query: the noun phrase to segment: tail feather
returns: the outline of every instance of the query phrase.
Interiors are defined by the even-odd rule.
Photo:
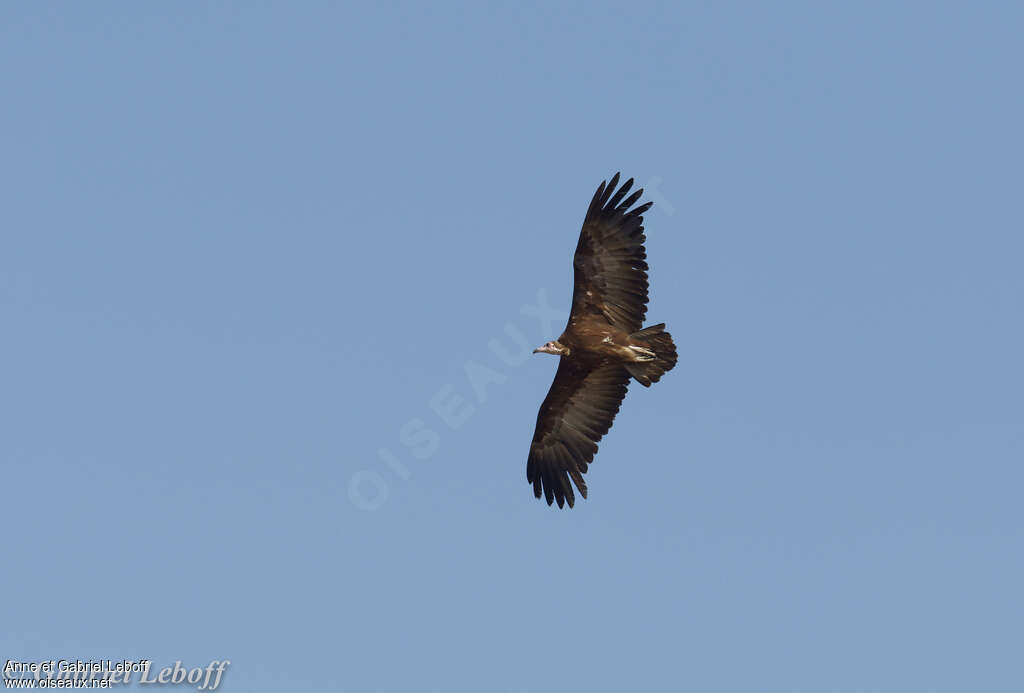
[[[655,354],[655,359],[647,361],[626,363],[625,368],[636,380],[646,387],[659,380],[663,374],[672,369],[677,361],[676,348],[670,334],[664,329],[666,324],[660,323],[643,329],[630,335],[630,339],[646,344]]]

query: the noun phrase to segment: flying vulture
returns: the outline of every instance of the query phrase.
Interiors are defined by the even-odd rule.
[[[634,180],[628,180],[616,191],[618,172],[609,181],[600,183],[587,211],[574,257],[574,290],[568,323],[562,335],[533,351],[561,357],[553,383],[539,411],[528,458],[527,476],[537,498],[545,497],[548,504],[573,507],[575,500],[573,485],[585,499],[588,491],[583,476],[598,449],[597,442],[608,432],[624,398],[631,377],[647,388],[676,365],[677,356],[674,344],[663,323],[642,328],[648,301],[648,286],[643,215],[652,205],[651,201],[631,209],[644,192],[640,188],[627,197]]]

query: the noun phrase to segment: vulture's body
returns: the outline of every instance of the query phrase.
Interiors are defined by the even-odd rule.
[[[642,189],[626,197],[632,185],[632,178],[615,191],[620,176],[616,174],[608,184],[601,183],[588,209],[574,257],[574,291],[568,324],[560,337],[535,350],[560,356],[560,363],[552,386],[540,409],[528,459],[527,476],[537,497],[545,497],[548,503],[575,505],[574,485],[585,499],[588,490],[582,476],[598,450],[597,443],[609,430],[632,378],[648,387],[676,364],[675,346],[663,323],[642,329],[648,298],[648,290],[643,213],[651,207],[651,202],[629,209],[642,195]]]

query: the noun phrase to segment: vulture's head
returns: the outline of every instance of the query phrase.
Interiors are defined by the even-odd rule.
[[[535,349],[533,353],[545,353],[562,356],[569,356],[569,349],[556,340],[557,341],[550,341]]]

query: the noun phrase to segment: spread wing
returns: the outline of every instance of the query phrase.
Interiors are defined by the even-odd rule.
[[[539,411],[534,437],[530,447],[527,469],[527,480],[533,484],[535,496],[539,499],[543,493],[549,505],[556,500],[560,508],[567,501],[571,508],[575,500],[570,478],[585,499],[587,494],[587,487],[582,477],[598,449],[597,443],[610,428],[627,391],[629,374],[618,364],[608,364],[587,370],[562,357],[553,383]]]
[[[618,191],[613,193],[620,177],[617,172],[607,185],[603,182],[598,188],[587,211],[574,257],[574,290],[570,318],[586,314],[596,314],[602,316],[611,324],[631,334],[641,329],[647,308],[648,298],[648,285],[646,255],[644,246],[643,215],[653,203],[649,202],[629,210],[644,192],[640,188],[626,198],[634,179],[627,180]]]

